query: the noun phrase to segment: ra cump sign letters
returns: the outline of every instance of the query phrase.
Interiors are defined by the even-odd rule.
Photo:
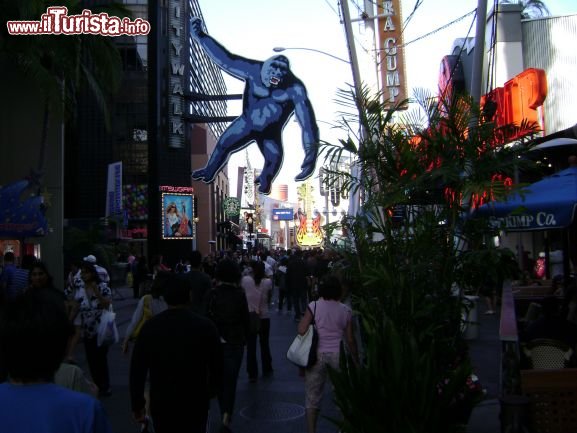
[[[380,62],[381,82],[387,108],[391,108],[400,102],[407,99],[406,80],[404,54],[402,48],[403,43],[402,28],[402,18],[400,0],[385,0],[378,3],[378,29]],[[406,105],[402,108],[408,108]]]

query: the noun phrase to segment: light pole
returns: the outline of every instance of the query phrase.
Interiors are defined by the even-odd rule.
[[[350,60],[346,60],[326,52],[312,48],[302,47],[293,47],[289,48],[281,47],[275,47],[272,51],[279,52],[290,49],[311,51],[325,55],[350,65],[352,74],[356,103],[359,114],[359,121],[361,121],[362,115],[362,109],[360,105],[360,99],[362,92],[362,88],[358,61],[351,22],[350,14],[347,1],[341,1],[341,8]],[[361,190],[351,195],[349,203],[349,215],[356,215],[363,200],[364,191]],[[361,122],[359,126],[360,143],[359,141],[359,153],[362,152],[363,141],[366,136],[366,132]],[[358,177],[358,167],[352,167],[354,177]]]
[[[341,1],[341,8],[349,53],[351,67],[352,71],[355,94],[355,101],[359,115],[359,142],[358,151],[361,155],[364,146],[363,142],[367,134],[362,123],[362,108],[360,104],[360,98],[362,93],[362,89],[358,61],[348,5],[348,1]],[[351,194],[349,198],[348,214],[352,216],[356,216],[364,199],[364,191],[361,187],[360,189]],[[354,177],[359,178],[359,167],[357,165],[350,167]]]
[[[193,220],[193,234],[192,245],[192,249],[194,252],[197,248],[197,238],[196,227],[199,221],[199,219],[198,217],[194,217]]]
[[[293,47],[289,48],[281,47],[275,47],[272,51],[279,52],[290,49],[311,51],[325,55],[350,65],[352,74],[355,97],[355,101],[359,115],[359,153],[362,153],[363,142],[367,134],[362,123],[362,108],[360,105],[360,99],[362,92],[362,87],[359,67],[349,10],[347,1],[341,1],[341,11],[343,15],[343,20],[349,55],[350,60],[346,60],[326,52],[312,48],[302,47]],[[349,201],[349,215],[357,215],[361,203],[364,199],[364,191],[361,189],[350,196]],[[356,164],[351,170],[354,177],[359,177],[359,168]]]
[[[351,63],[347,60],[324,51],[312,48],[302,47],[275,47],[274,46],[273,51],[278,52],[282,52],[286,50],[301,50],[310,51],[322,54],[330,57],[337,60],[345,63],[350,64]]]

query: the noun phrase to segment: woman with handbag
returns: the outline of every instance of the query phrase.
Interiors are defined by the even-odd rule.
[[[352,312],[349,307],[340,302],[343,292],[339,279],[335,276],[329,275],[324,277],[319,286],[319,299],[310,303],[298,326],[298,333],[303,336],[307,331],[310,324],[314,323],[318,334],[317,357],[316,363],[305,370],[305,402],[308,433],[315,433],[317,420],[325,383],[328,375],[327,365],[334,369],[339,369],[340,342],[345,340],[353,359],[357,360],[357,352],[352,323]]]
[[[84,344],[87,362],[92,379],[98,387],[100,397],[111,395],[108,362],[108,345],[97,345],[97,335],[103,311],[111,305],[112,293],[107,284],[101,281],[94,265],[84,261],[80,268],[80,276],[84,284],[74,295],[74,300],[77,307],[77,314],[73,322],[76,327],[76,335],[82,338]]]

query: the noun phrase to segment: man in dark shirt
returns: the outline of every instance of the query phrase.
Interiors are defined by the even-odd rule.
[[[191,269],[186,275],[191,284],[191,292],[190,296],[191,302],[191,307],[193,311],[200,314],[204,314],[205,310],[205,306],[204,302],[208,292],[212,289],[212,280],[210,276],[201,269],[202,265],[202,256],[200,252],[195,250],[191,252],[190,259],[190,263]]]
[[[136,341],[131,360],[130,377],[130,390],[133,416],[137,422],[145,423],[145,405],[144,392],[147,373],[150,378],[150,412],[156,433],[171,433],[185,430],[191,433],[205,433],[210,399],[215,396],[222,376],[223,361],[217,328],[210,320],[193,312],[189,308],[190,281],[185,276],[174,274],[167,281],[164,298],[168,305],[168,309],[148,320],[142,328]]]

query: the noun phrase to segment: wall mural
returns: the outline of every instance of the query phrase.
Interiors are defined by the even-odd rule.
[[[315,168],[318,150],[319,132],[313,108],[307,94],[305,86],[291,71],[288,58],[282,55],[277,55],[263,61],[248,59],[231,53],[203,30],[203,21],[197,17],[192,17],[189,23],[190,34],[221,69],[237,78],[245,81],[242,114],[234,120],[219,138],[215,148],[204,168],[193,171],[192,178],[209,184],[222,169],[231,155],[247,147],[251,142],[256,142],[265,160],[261,174],[254,180],[262,194],[270,194],[273,180],[279,173],[283,160],[282,130],[293,113],[302,129],[302,144],[305,154],[300,173],[295,177],[295,181],[303,181],[312,175]]]

